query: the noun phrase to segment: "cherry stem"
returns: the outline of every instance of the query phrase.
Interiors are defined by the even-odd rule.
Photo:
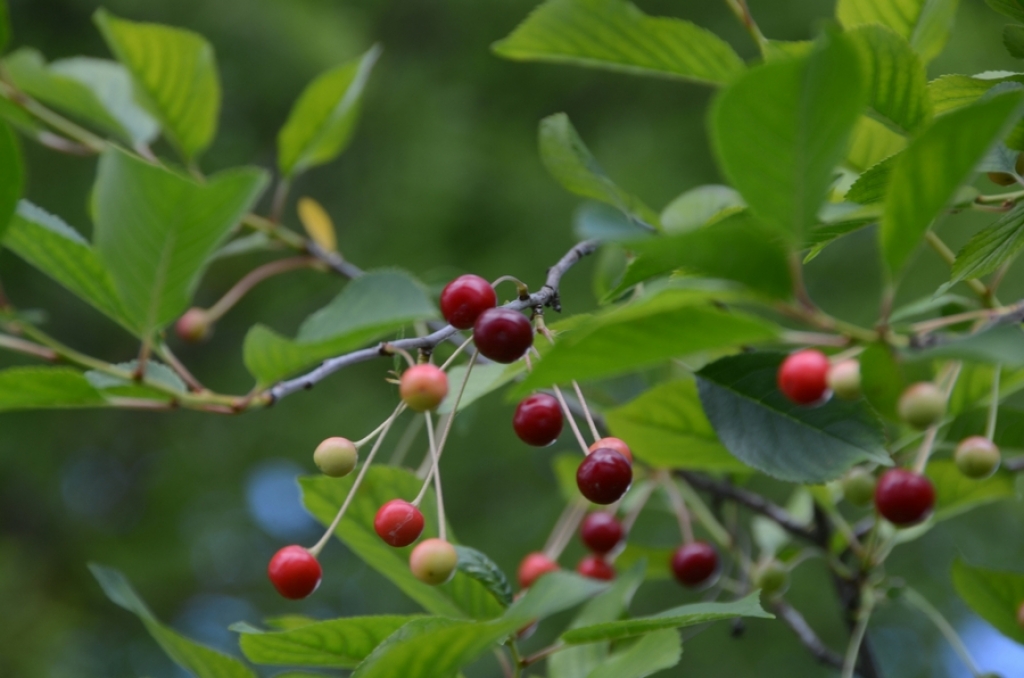
[[[220,319],[250,291],[259,283],[277,275],[287,272],[316,265],[319,260],[309,256],[298,256],[275,260],[254,269],[242,278],[231,288],[212,306],[205,311],[206,318],[212,323]]]
[[[694,536],[692,525],[691,516],[681,495],[678,488],[667,473],[663,472],[659,474],[659,481],[665,489],[678,521],[684,543],[688,544],[694,541]]]
[[[274,192],[269,220],[274,223],[280,223],[287,203],[287,199],[291,184],[289,179],[281,178],[278,182]]]
[[[472,342],[473,338],[471,335],[464,342],[460,344],[448,359],[442,364],[440,368],[442,371],[446,371],[452,363],[468,345]],[[476,354],[474,352],[474,359]]]
[[[439,455],[435,440],[435,432],[431,414],[429,411],[424,413],[427,427],[428,438],[432,460],[432,473],[434,482],[437,504],[438,524],[439,536],[442,541],[447,541],[446,519],[445,516],[441,482],[439,470]]]
[[[998,416],[998,412],[1000,400],[1000,387],[1001,365],[996,365],[994,369],[989,408],[985,433],[985,437],[990,441],[994,440]]]
[[[588,406],[587,402],[577,381],[573,380],[572,382],[575,392],[580,403],[591,433],[595,442],[601,438],[592,415]]]
[[[932,248],[949,266],[954,266],[956,259],[956,255],[940,237],[932,231],[928,231],[925,237],[926,241]],[[993,306],[993,296],[991,290],[981,281],[975,278],[964,280],[976,294],[984,305],[989,307]]]
[[[558,641],[553,644],[521,659],[519,663],[521,667],[527,667],[560,651],[570,646],[564,642]]]
[[[44,346],[25,340],[5,334],[0,334],[0,348],[4,348],[13,351],[36,357],[51,362],[57,362],[60,358],[59,354],[55,351]]]
[[[959,656],[972,675],[977,678],[983,675],[960,636],[944,616],[923,596],[908,586],[902,593],[902,600],[921,611],[936,627]]]
[[[561,407],[564,417],[568,421],[581,449],[585,456],[589,453],[589,448],[560,389],[557,385],[552,385],[552,390]],[[532,371],[532,362],[528,353],[524,356],[528,371]],[[536,349],[532,349],[536,355],[540,356]]]
[[[734,542],[732,535],[719,521],[686,479],[680,476],[677,483],[672,485],[684,496],[690,508],[699,521],[715,542],[725,549],[732,549]],[[735,501],[736,496],[729,497]]]
[[[555,561],[559,558],[575,533],[586,514],[590,503],[580,499],[570,504],[564,521],[555,533],[550,547],[544,550],[545,555]]]
[[[844,659],[841,676],[843,678],[854,678],[857,660],[860,654],[860,649],[864,639],[869,621],[873,608],[873,602],[869,599],[872,595],[868,589],[864,588],[860,592],[861,600],[858,612],[858,618],[849,642]]]
[[[401,356],[406,360],[409,367],[414,367],[417,363],[409,352],[402,348],[395,346],[392,344],[385,344],[382,348],[382,352],[393,355],[397,354]]]
[[[914,462],[913,470],[919,474],[923,473],[932,452],[939,428],[944,424],[946,420],[940,420],[926,430],[925,435]],[[954,388],[962,367],[962,363],[958,361],[950,363],[942,378],[944,395],[947,402]]]
[[[156,349],[158,354],[191,389],[196,392],[203,392],[207,390],[203,385],[185,366],[176,356],[165,343],[157,343]]]
[[[418,417],[414,417],[410,421],[405,431],[396,446],[391,458],[390,458],[387,465],[396,466],[400,466],[423,425],[423,420]]]
[[[389,417],[385,421],[381,434],[377,439],[366,459],[336,516],[319,541],[308,550],[314,557],[318,556],[334,532],[354,498],[356,493],[382,444],[391,426],[406,407],[404,403],[400,403]]]
[[[622,518],[623,537],[619,544],[607,555],[606,559],[611,565],[625,549],[628,536],[644,508],[645,508],[657,486],[656,483],[646,482],[638,492],[639,496],[634,499],[634,502],[628,513]]]
[[[550,558],[553,547],[564,529],[566,522],[574,511],[576,502],[572,501],[566,504],[555,523],[543,547],[542,552]]]

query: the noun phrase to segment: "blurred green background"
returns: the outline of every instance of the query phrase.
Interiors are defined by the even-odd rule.
[[[611,176],[657,208],[688,188],[718,180],[703,126],[711,90],[691,85],[569,68],[501,61],[489,54],[489,44],[505,35],[534,7],[534,0],[448,0],[442,3],[384,0],[112,0],[104,6],[126,18],[171,23],[201,32],[215,44],[224,92],[219,138],[203,162],[207,171],[250,162],[273,168],[276,134],[296,96],[313,76],[381,41],[386,51],[371,80],[355,142],[340,160],[303,177],[292,196],[314,195],[336,219],[343,254],[365,268],[400,266],[435,284],[467,270],[491,278],[511,273],[533,285],[573,242],[572,215],[579,203],[548,178],[536,156],[536,122],[552,112],[566,111]],[[92,560],[123,569],[160,617],[194,638],[231,650],[236,644],[227,624],[295,612],[321,617],[414,610],[412,602],[335,542],[324,552],[325,582],[316,595],[298,604],[279,599],[265,579],[265,562],[281,544],[314,542],[318,531],[299,506],[294,476],[312,471],[311,450],[326,435],[362,436],[394,406],[395,390],[383,381],[386,364],[374,363],[348,370],[270,409],[233,418],[184,412],[169,414],[96,411],[0,414],[0,677],[180,676],[135,619],[105,599],[84,565]],[[511,406],[492,396],[460,417],[444,469],[449,516],[461,540],[488,553],[510,573],[523,554],[541,546],[562,504],[548,462],[554,450],[527,450],[511,432]],[[977,564],[1008,570],[1024,561],[1024,511],[1020,502],[995,505],[949,522],[892,558],[892,570],[917,582],[962,627],[983,666],[1019,676],[1024,660],[954,599],[947,570],[958,550]],[[180,347],[179,354],[210,387],[239,394],[252,386],[241,362],[241,340],[257,320],[286,333],[341,289],[342,280],[301,271],[258,288],[219,324],[212,341],[199,347]],[[826,676],[781,624],[751,622],[739,639],[722,623],[688,641],[681,665],[665,676]],[[80,349],[114,362],[131,358],[138,349],[128,336],[6,251],[0,257],[5,286],[18,307],[47,309],[50,331]],[[809,267],[811,293],[829,310],[852,320],[871,322],[879,285],[872,231],[832,246]],[[109,56],[89,17],[100,4],[91,0],[10,0],[15,46],[36,46],[50,59],[80,55]],[[966,676],[927,622],[893,606],[880,612],[871,634],[887,676]],[[28,144],[29,198],[88,233],[85,205],[96,160],[67,158]],[[953,40],[931,74],[1017,68],[1000,45],[1001,19],[979,0],[962,0]],[[833,12],[832,0],[749,0],[766,34],[777,39],[808,39]],[[845,635],[824,570],[812,562],[798,568],[790,596],[833,647],[843,647]],[[726,36],[748,58],[754,51],[722,2],[639,0],[645,12],[689,18]],[[265,255],[251,255],[214,264],[196,302],[207,306]],[[942,262],[924,252],[900,295],[906,300],[930,293],[945,276]],[[567,312],[590,310],[592,261],[571,271],[562,290]],[[642,613],[695,598],[665,581],[644,587],[634,607]],[[678,537],[669,515],[653,511],[640,520],[641,539],[668,547]],[[986,220],[959,218],[942,226],[943,236],[956,247]],[[610,384],[597,398],[627,398],[645,388],[640,377]],[[1004,300],[1024,297],[1024,278],[1016,274],[1003,287]],[[559,625],[553,620],[528,645],[540,648]],[[499,675],[489,658],[468,675]],[[562,563],[570,568],[582,552],[574,542]],[[784,498],[784,488],[765,485],[764,490]],[[2,355],[3,366],[21,361]]]

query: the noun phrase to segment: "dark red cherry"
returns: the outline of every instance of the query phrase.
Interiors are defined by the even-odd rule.
[[[494,290],[488,281],[476,275],[462,275],[448,284],[442,292],[440,299],[440,305],[443,316],[452,325],[458,329],[464,330],[472,328],[476,320],[483,312],[496,306],[497,298]]]
[[[486,310],[477,319],[474,325],[474,343],[481,354],[493,361],[506,364],[514,362],[522,357],[533,343],[533,329],[529,320],[520,312],[500,307]]]
[[[612,514],[605,512],[593,512],[586,516],[581,526],[580,533],[581,539],[588,549],[597,554],[606,554],[615,548],[623,538],[623,526]]]
[[[520,439],[530,445],[541,447],[549,445],[557,439],[563,429],[563,415],[559,402],[553,396],[546,394],[534,394],[521,401],[516,409],[513,420],[513,428]]]
[[[695,541],[679,547],[674,553],[671,559],[671,567],[677,581],[687,587],[697,587],[708,581],[716,572],[718,568],[718,554],[714,547],[704,541]]]
[[[577,485],[584,497],[596,504],[611,504],[621,498],[628,489],[632,481],[632,467],[625,457],[617,451],[607,448],[599,448],[586,456],[577,469]]]
[[[935,490],[930,480],[924,476],[909,470],[897,468],[886,471],[878,480],[875,491],[874,500],[878,512],[891,523],[898,526],[910,526],[924,521],[932,511],[935,501]]]
[[[602,556],[595,554],[589,554],[582,559],[577,567],[577,572],[583,576],[595,579],[609,581],[614,579],[615,575],[615,571],[613,567],[604,560]]]

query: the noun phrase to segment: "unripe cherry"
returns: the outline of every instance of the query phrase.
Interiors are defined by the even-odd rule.
[[[563,427],[563,414],[559,403],[556,398],[547,394],[539,393],[530,396],[521,401],[517,407],[513,419],[513,428],[520,439],[530,445],[541,447],[552,444],[559,436]]]
[[[581,559],[576,569],[577,573],[583,576],[600,580],[609,581],[615,579],[615,571],[613,567],[605,561],[601,555],[595,554],[588,554]]]
[[[440,304],[442,314],[450,324],[458,329],[464,330],[472,328],[479,315],[485,311],[496,306],[497,298],[494,290],[488,281],[476,275],[463,275],[450,282],[441,293]]]
[[[940,421],[946,412],[946,396],[938,386],[931,382],[918,382],[908,387],[899,398],[898,405],[898,413],[901,419],[914,428],[921,430],[926,429]]]
[[[175,332],[179,339],[188,343],[199,343],[208,338],[212,332],[212,324],[209,319],[207,311],[197,307],[191,307],[175,322]]]
[[[279,550],[270,561],[268,567],[268,577],[276,589],[283,597],[294,600],[305,598],[313,592],[320,585],[322,574],[322,569],[316,558],[306,549],[297,545],[290,545]]]
[[[407,369],[401,376],[399,389],[401,399],[412,410],[418,412],[424,412],[436,409],[448,394],[448,379],[446,374],[437,366],[429,364],[417,364]]]
[[[530,587],[538,578],[547,573],[557,571],[560,569],[557,563],[541,552],[534,552],[527,555],[522,561],[518,569],[517,576],[520,587],[523,589]]]
[[[449,542],[436,538],[425,540],[416,546],[410,555],[410,570],[416,578],[425,583],[432,585],[440,585],[450,580],[454,575],[458,561],[458,556],[454,547]]]
[[[988,179],[994,183],[1001,186],[1010,186],[1017,183],[1016,178],[1011,174],[1007,172],[994,172],[987,172]],[[1019,174],[1024,174],[1024,154],[1019,154],[1015,163],[1015,171]]]
[[[522,313],[506,308],[499,307],[486,310],[479,316],[474,324],[474,342],[479,352],[486,357],[498,363],[508,364],[520,359],[533,344],[533,328],[530,322]]]
[[[622,539],[624,532],[622,524],[612,514],[605,512],[594,512],[587,515],[581,524],[580,533],[581,539],[586,547],[594,553],[603,555],[613,550]]]
[[[336,478],[345,476],[355,468],[358,460],[358,450],[353,442],[343,437],[331,437],[322,441],[314,451],[314,462],[325,475]]]
[[[615,450],[624,456],[631,465],[633,462],[633,455],[629,446],[622,440],[616,437],[604,437],[591,444],[588,450],[588,454],[598,449],[605,448]]]
[[[609,448],[600,448],[587,455],[577,469],[577,485],[584,497],[596,504],[611,504],[621,498],[627,491],[632,481],[632,468],[626,458],[618,452]]]
[[[845,400],[857,400],[861,395],[861,384],[860,365],[858,361],[853,359],[847,359],[834,364],[829,368],[826,379],[828,387],[833,391],[838,398]]]
[[[988,438],[981,436],[971,436],[961,441],[956,449],[954,457],[957,467],[964,476],[974,479],[981,479],[988,478],[998,469],[1001,459],[999,448]]]
[[[697,587],[709,582],[718,570],[718,554],[714,547],[704,541],[694,541],[681,546],[673,553],[670,563],[671,568],[677,581],[687,587]]]
[[[423,531],[424,525],[424,518],[419,509],[410,503],[400,499],[394,499],[384,504],[375,515],[374,528],[383,541],[394,547],[404,547],[415,541]]]
[[[789,400],[802,405],[815,404],[825,396],[828,390],[827,375],[829,368],[829,361],[826,355],[814,349],[804,349],[789,355],[780,366],[777,375],[777,382],[780,390]]]
[[[765,596],[770,598],[784,593],[789,585],[789,571],[787,567],[777,560],[773,559],[758,566],[753,574],[753,584],[755,588],[759,588]]]
[[[881,515],[895,525],[902,527],[913,525],[924,521],[930,514],[935,504],[935,492],[931,481],[924,476],[906,469],[897,468],[888,470],[879,478],[874,497],[876,508]]]
[[[870,505],[875,495],[876,480],[872,473],[862,467],[853,467],[841,481],[844,498],[853,505],[862,507]]]

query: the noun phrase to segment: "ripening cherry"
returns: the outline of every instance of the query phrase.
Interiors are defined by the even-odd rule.
[[[678,582],[687,587],[697,587],[709,582],[718,570],[718,555],[716,549],[705,541],[694,541],[681,546],[673,553],[670,563],[674,575]]]
[[[955,451],[954,460],[961,473],[968,478],[977,479],[983,479],[989,477],[998,469],[1001,459],[1000,451],[994,442],[983,436],[971,436],[961,441]]]
[[[313,592],[320,585],[322,574],[322,569],[316,558],[306,549],[297,545],[290,545],[279,550],[270,561],[268,568],[268,577],[276,589],[283,597],[294,600],[305,598]]]
[[[845,400],[857,400],[861,395],[861,386],[860,363],[854,359],[847,359],[834,364],[829,368],[826,379],[827,385],[838,398]]]
[[[588,454],[598,449],[605,448],[615,450],[624,456],[631,465],[633,462],[633,456],[630,447],[621,439],[614,437],[606,437],[598,440],[591,445],[588,450]]]
[[[410,570],[417,579],[431,585],[440,585],[450,580],[454,575],[458,561],[458,556],[454,547],[449,542],[436,538],[425,540],[416,546],[410,555]]]
[[[784,593],[788,589],[790,581],[788,568],[777,560],[773,559],[759,565],[755,570],[752,577],[753,586],[761,590],[766,597],[771,598]]]
[[[876,485],[876,481],[872,473],[862,467],[853,467],[846,475],[841,482],[845,500],[856,506],[867,506],[873,501]]]
[[[496,306],[497,298],[494,289],[487,280],[475,275],[462,275],[449,283],[441,293],[440,305],[443,316],[451,325],[460,330],[471,329],[478,317],[485,311]]]
[[[878,512],[891,523],[901,527],[913,525],[924,521],[932,511],[935,501],[935,490],[930,480],[924,476],[907,469],[896,468],[886,471],[879,479],[876,487],[874,500]]]
[[[541,552],[534,552],[527,555],[522,561],[518,569],[517,576],[521,589],[529,588],[538,578],[547,573],[557,571],[560,569],[557,563]]]
[[[549,445],[557,439],[563,429],[563,414],[559,402],[551,395],[540,393],[529,396],[520,402],[516,409],[513,419],[513,427],[518,437],[524,442],[530,445],[541,447]]]
[[[615,571],[613,567],[605,561],[601,555],[595,554],[588,554],[581,559],[576,569],[577,573],[583,576],[600,580],[609,581],[615,579]]]
[[[945,414],[947,398],[940,388],[931,382],[918,382],[908,387],[900,396],[897,407],[900,418],[915,429],[924,430],[939,422]]]
[[[412,410],[418,412],[424,412],[436,409],[448,394],[448,379],[446,374],[437,366],[430,364],[418,364],[409,368],[401,375],[399,388],[401,400]]]
[[[594,553],[602,555],[612,551],[622,539],[624,533],[623,526],[613,514],[605,512],[594,512],[587,515],[581,524],[580,533],[581,539],[586,547]]]
[[[803,405],[811,405],[821,400],[828,391],[827,377],[829,369],[829,360],[825,354],[815,349],[804,349],[787,356],[779,368],[777,375],[778,387],[787,398],[796,403]]]
[[[424,528],[424,517],[418,508],[410,503],[400,499],[394,499],[384,504],[375,515],[374,529],[384,542],[395,547],[404,547],[415,541],[420,535]]]
[[[533,344],[533,329],[531,323],[522,313],[506,308],[499,307],[486,310],[479,316],[474,324],[474,343],[481,354],[498,363],[509,364],[521,358]]]
[[[632,468],[627,459],[620,453],[610,448],[600,448],[587,455],[577,469],[577,485],[584,497],[596,504],[611,504],[621,498],[627,491],[632,481]]]
[[[185,312],[175,323],[175,332],[179,339],[188,343],[198,343],[203,341],[209,337],[212,331],[212,324],[209,319],[207,311],[201,308],[196,307],[192,307]]]
[[[336,478],[345,476],[355,468],[358,460],[358,450],[353,442],[343,437],[331,437],[322,441],[314,451],[314,462],[325,475]]]

